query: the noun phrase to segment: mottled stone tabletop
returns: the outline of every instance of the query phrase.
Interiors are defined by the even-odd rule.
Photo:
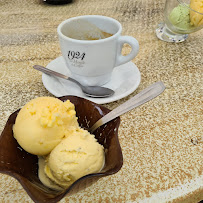
[[[31,67],[35,64],[40,64],[45,66],[54,59],[61,55],[56,30],[58,24],[68,18],[79,15],[94,14],[109,16],[119,20],[123,27],[123,35],[131,35],[139,41],[140,49],[138,56],[132,60],[141,72],[141,82],[138,88],[130,95],[118,101],[103,105],[111,109],[117,107],[149,85],[160,80],[164,82],[166,89],[163,94],[148,103],[121,116],[121,122],[119,130],[119,137],[124,159],[124,163],[122,169],[114,175],[102,178],[94,184],[76,194],[64,198],[59,202],[165,202],[169,201],[178,202],[199,202],[203,197],[203,183],[202,122],[203,118],[202,109],[202,79],[203,57],[203,30],[190,34],[189,38],[184,42],[177,44],[168,43],[158,40],[155,34],[156,25],[163,19],[164,0],[73,0],[72,4],[60,6],[52,6],[43,4],[40,0],[0,0],[0,129],[1,133],[10,114],[35,97],[53,95],[46,90],[42,83],[41,74]],[[33,202],[16,179],[0,173],[0,202]],[[124,46],[124,54],[130,51],[129,46]]]

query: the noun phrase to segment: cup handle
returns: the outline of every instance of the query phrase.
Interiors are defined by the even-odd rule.
[[[120,36],[118,40],[118,44],[117,53],[116,62],[115,66],[118,66],[130,61],[131,60],[138,54],[139,49],[139,45],[138,41],[134,38],[130,36]],[[124,56],[121,53],[124,43],[126,43],[130,45],[131,47],[131,51],[128,55]]]

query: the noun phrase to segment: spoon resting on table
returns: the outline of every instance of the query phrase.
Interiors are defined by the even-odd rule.
[[[147,102],[161,94],[165,89],[164,83],[160,81],[151,85],[127,101],[111,111],[96,122],[92,127],[87,130],[91,133],[92,133],[98,128],[103,125],[117,117]]]
[[[114,91],[108,88],[97,86],[84,86],[74,79],[70,77],[54,71],[44,67],[40,65],[34,65],[33,68],[42,72],[46,74],[62,78],[73,82],[77,84],[81,89],[86,96],[90,97],[99,98],[103,98],[112,96],[114,93]]]

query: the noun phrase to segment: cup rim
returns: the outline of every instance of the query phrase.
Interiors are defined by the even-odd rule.
[[[122,31],[122,27],[120,23],[116,20],[113,18],[105,16],[99,15],[84,15],[82,16],[78,16],[67,19],[63,21],[58,25],[57,30],[58,35],[65,40],[68,40],[74,42],[85,44],[97,44],[102,43],[106,41],[109,41],[116,38],[120,35]],[[64,35],[61,31],[62,27],[67,23],[73,20],[79,19],[83,19],[86,18],[94,18],[107,19],[113,22],[118,25],[118,29],[119,28],[117,32],[111,36],[107,38],[103,39],[95,40],[80,40],[71,38]]]

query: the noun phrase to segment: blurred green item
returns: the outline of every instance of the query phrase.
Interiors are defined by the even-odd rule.
[[[179,4],[178,6],[174,8],[170,14],[169,18],[171,22],[173,25],[182,29],[185,29],[186,30],[191,27],[190,22],[190,12],[188,7],[184,5]]]

